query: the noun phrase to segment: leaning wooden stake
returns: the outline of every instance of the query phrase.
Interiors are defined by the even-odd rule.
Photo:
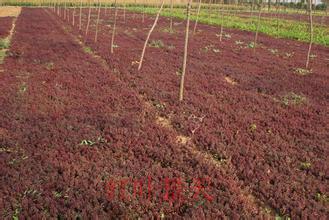
[[[64,3],[64,11],[63,9],[64,13],[63,12],[64,16],[63,14],[64,17],[64,21],[66,18],[66,0]]]
[[[146,47],[148,43],[150,36],[154,29],[156,25],[159,18],[159,16],[162,10],[164,4],[164,0],[162,0],[161,6],[158,12],[155,20],[152,27],[151,28],[148,34],[145,42],[144,45],[143,49],[139,63],[138,70],[140,70],[142,66],[143,58],[145,53]]]
[[[171,3],[170,10],[170,32],[173,32],[173,0],[171,0],[170,5]]]
[[[79,30],[81,30],[82,20],[82,0],[80,0],[80,8],[79,21]]]
[[[193,36],[195,34],[196,30],[199,17],[200,10],[201,8],[201,4],[202,0],[199,0],[198,8],[197,13],[197,15],[194,27],[193,32]]]
[[[142,23],[144,23],[145,19],[145,6],[143,2],[142,11]]]
[[[72,25],[75,26],[75,9],[76,9],[74,5],[73,9],[72,20]]]
[[[124,3],[123,16],[124,22],[126,22],[126,4]]]
[[[94,41],[97,42],[98,34],[98,27],[100,18],[101,4],[99,0],[99,2],[98,11],[96,25],[95,37]]]
[[[85,33],[85,37],[86,39],[88,34],[90,22],[91,12],[91,4],[89,0],[89,8],[88,17],[86,29]]]
[[[184,52],[183,63],[181,79],[180,86],[179,97],[179,101],[181,101],[183,100],[184,90],[184,84],[186,68],[187,58],[188,43],[189,33],[190,14],[191,2],[193,0],[189,0],[187,6],[187,17],[186,28],[185,39]]]
[[[260,24],[261,12],[262,6],[260,2],[259,7],[258,18],[257,23],[255,36],[254,40],[253,51],[255,54],[255,50],[257,45],[258,33]]]
[[[219,10],[221,18],[221,22],[220,33],[220,37],[219,41],[221,42],[222,40],[223,32],[224,18],[224,11],[219,8]]]
[[[117,7],[116,0],[115,1],[115,10],[114,19],[113,28],[111,40],[111,48],[110,50],[112,54],[114,51],[114,40],[116,27],[117,13]]]
[[[313,41],[313,27],[312,10],[312,0],[308,0],[309,8],[309,23],[310,39],[309,46],[307,55],[306,66],[305,64],[306,70],[309,66],[309,63],[311,50]]]

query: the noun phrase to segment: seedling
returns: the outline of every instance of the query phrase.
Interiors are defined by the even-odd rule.
[[[224,164],[228,161],[227,160],[226,158],[222,156],[217,153],[213,153],[212,155],[214,159],[220,163],[220,164]]]
[[[231,35],[226,33],[225,35],[224,33],[224,37],[230,39],[231,37]]]
[[[219,53],[221,51],[218,49],[214,48],[212,49],[214,53]]]
[[[234,42],[236,43],[234,44],[239,45],[243,45],[244,43],[244,42],[239,40]]]
[[[162,110],[166,108],[166,107],[165,103],[161,103],[160,101],[153,101],[153,106],[155,106],[157,108]]]
[[[324,204],[329,204],[329,196],[326,195],[321,193],[316,193],[315,197],[316,201],[326,203]]]
[[[204,51],[202,52],[207,52],[213,48],[215,46],[211,44],[212,45],[209,45],[205,46],[202,50]]]
[[[317,57],[317,55],[315,54],[311,54],[310,57],[311,58],[313,59]]]
[[[308,75],[313,72],[311,71],[313,70],[310,70],[302,68],[296,68],[295,71],[295,73],[302,76]]]
[[[23,82],[19,89],[20,94],[21,93],[25,93],[27,89],[27,86],[25,82]]]
[[[0,50],[3,49],[8,49],[10,45],[9,39],[7,38],[3,39],[0,39]]]
[[[295,94],[294,92],[290,92],[292,93],[289,93],[283,97],[282,102],[285,106],[294,105],[298,105],[302,104],[306,102],[306,97],[305,97],[301,95]]]
[[[53,62],[49,62],[45,64],[47,69],[48,70],[52,70],[54,67],[54,63]]]
[[[96,142],[89,140],[82,140],[80,144],[78,145],[86,145],[91,146],[95,144],[96,144]]]
[[[19,218],[20,208],[17,207],[14,212],[13,217],[12,215],[13,219],[14,220],[19,220]]]
[[[3,64],[3,61],[6,55],[6,50],[0,50],[0,64]]]
[[[53,191],[53,194],[55,198],[61,198],[62,196],[62,192],[58,191]]]
[[[176,70],[176,75],[179,76],[183,75],[182,74],[182,69],[180,68],[177,72]]]
[[[300,165],[300,169],[303,170],[307,170],[311,167],[311,163],[309,162],[301,162]]]
[[[249,128],[251,132],[255,132],[257,128],[257,125],[254,123],[252,123]]]
[[[294,53],[293,52],[291,53],[286,52],[285,55],[288,59],[289,58],[293,57]]]
[[[255,46],[254,42],[250,42],[247,46],[249,48],[254,48]]]
[[[163,48],[165,46],[162,40],[153,40],[149,43],[149,47],[159,48]]]
[[[278,49],[274,49],[270,48],[271,49],[267,49],[273,54],[277,54],[278,53]]]
[[[164,28],[163,27],[162,32],[167,33],[174,33],[173,29],[168,28]]]
[[[90,47],[84,46],[83,49],[85,53],[92,54],[92,49]]]

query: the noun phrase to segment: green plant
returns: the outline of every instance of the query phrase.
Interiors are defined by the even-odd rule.
[[[25,93],[28,87],[27,86],[25,82],[23,82],[19,89],[20,94],[21,93]]]
[[[301,162],[300,165],[300,169],[304,170],[308,170],[311,166],[311,163],[309,162]]]
[[[255,43],[254,42],[250,42],[247,46],[249,48],[254,48],[255,47]]]
[[[294,105],[298,105],[302,104],[306,102],[306,97],[305,97],[301,95],[296,94],[293,92],[291,92],[282,97],[282,102],[285,106]]]
[[[295,71],[295,73],[302,76],[308,75],[313,71],[311,70],[310,70],[302,68],[296,68]]]
[[[4,38],[6,39],[0,39],[0,50],[3,49],[8,49],[10,45],[10,40],[9,42],[8,38]]]
[[[245,43],[242,41],[238,40],[234,42],[236,43],[234,44],[239,45],[243,45]]]
[[[0,50],[0,64],[3,64],[4,59],[6,55],[6,50]]]
[[[214,45],[211,44],[206,46],[202,49],[203,52],[207,52],[215,47],[214,46]]]
[[[257,125],[254,123],[252,123],[249,128],[251,132],[255,132],[257,128]]]
[[[171,27],[167,28],[163,28],[162,31],[162,32],[167,33],[174,33],[174,30],[172,29],[169,28]]]
[[[78,145],[86,145],[91,146],[97,143],[91,140],[82,140],[80,144]]]
[[[293,57],[294,53],[295,52],[289,53],[286,52],[285,55],[288,59],[289,58]]]
[[[159,48],[163,48],[165,46],[162,40],[153,40],[149,43],[149,47]]]
[[[90,47],[84,46],[83,49],[85,53],[92,54],[92,49]]]
[[[273,54],[277,54],[278,53],[278,49],[274,49],[270,48],[271,49],[267,49]]]
[[[58,191],[53,191],[53,194],[55,198],[61,198],[62,196],[62,192]]]
[[[316,201],[321,202],[328,204],[329,204],[329,196],[326,195],[319,192],[317,193],[316,193],[315,197]]]
[[[54,63],[52,62],[47,62],[45,65],[47,70],[52,70],[54,67]]]
[[[12,215],[13,220],[19,220],[19,216],[20,208],[17,207],[14,212],[13,217]]]
[[[211,50],[215,53],[219,53],[221,51],[218,49],[214,48]]]

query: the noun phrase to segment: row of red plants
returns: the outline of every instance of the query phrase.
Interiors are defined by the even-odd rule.
[[[82,47],[69,36],[51,14],[43,9],[24,8],[18,18],[10,50],[4,64],[5,71],[0,77],[0,86],[5,89],[0,92],[0,104],[3,109],[0,113],[1,179],[0,193],[2,214],[5,218],[15,216],[22,218],[99,218],[176,217],[196,218],[235,217],[249,218],[264,215],[252,201],[243,189],[240,181],[224,168],[216,168],[201,157],[197,157],[186,148],[176,143],[177,133],[165,129],[154,123],[155,119],[155,112],[146,108],[136,92],[110,72],[103,68],[97,60],[83,51]],[[210,181],[203,185],[212,199],[208,200],[205,196],[195,199],[195,187],[186,188],[188,196],[181,202],[162,199],[147,200],[147,198],[122,200],[108,197],[108,185],[110,180],[141,179],[151,177],[155,186],[163,184],[165,178],[181,178],[187,184],[193,184],[193,178],[205,178]],[[164,190],[158,187],[158,195]]]
[[[250,33],[230,30],[226,32],[227,39],[221,44],[216,39],[216,27],[202,26],[201,31],[190,43],[189,58],[189,69],[186,88],[188,95],[183,104],[176,101],[178,82],[177,70],[180,66],[184,33],[181,21],[175,21],[176,26],[174,34],[163,33],[168,24],[168,19],[160,18],[157,30],[152,35],[151,40],[162,40],[165,46],[158,48],[149,48],[142,71],[138,72],[135,63],[138,59],[145,37],[144,28],[151,24],[154,18],[146,17],[144,24],[135,13],[135,20],[129,19],[117,25],[116,48],[113,55],[109,55],[108,42],[112,13],[102,14],[99,26],[98,43],[92,42],[92,34],[87,37],[80,33],[81,38],[117,72],[119,78],[127,83],[148,101],[153,103],[159,114],[169,118],[177,131],[190,136],[199,149],[210,154],[220,162],[232,163],[234,171],[245,185],[252,188],[254,194],[262,201],[282,214],[294,217],[323,216],[327,214],[324,200],[329,192],[327,178],[329,165],[325,162],[329,152],[325,149],[329,139],[325,136],[327,125],[326,111],[327,97],[318,87],[326,88],[325,67],[319,63],[312,63],[313,75],[302,77],[294,73],[294,69],[299,63],[304,55],[297,46],[307,47],[306,44],[291,41],[277,40],[262,35],[260,42],[263,46],[257,50],[257,57],[245,47],[238,46],[237,41],[244,42],[253,39]],[[298,105],[285,102],[291,91],[303,94],[307,97],[307,101]],[[322,47],[316,47],[316,53],[320,60],[325,59],[326,49]],[[239,85],[232,86],[223,79],[227,77],[236,80]],[[285,59],[284,53],[294,53],[294,59]],[[282,53],[276,55],[271,51],[273,45]],[[71,31],[78,36],[79,32],[77,27]],[[237,55],[242,63],[237,69]],[[92,27],[90,33],[94,33]]]

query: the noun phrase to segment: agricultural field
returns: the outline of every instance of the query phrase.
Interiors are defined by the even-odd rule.
[[[74,3],[52,2],[44,5],[0,6],[0,219],[309,219],[329,219],[329,16],[323,11],[308,12],[281,8],[278,14],[274,7],[272,11],[250,10],[247,6],[213,4],[208,6],[183,2],[172,5],[119,3],[88,5],[83,1]]]

